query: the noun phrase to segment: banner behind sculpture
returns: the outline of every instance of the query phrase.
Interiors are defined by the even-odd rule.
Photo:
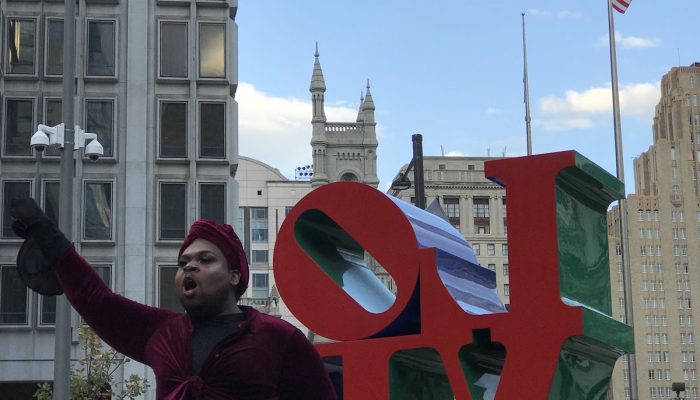
[[[478,266],[469,244],[447,222],[362,184],[343,182],[320,187],[302,199],[287,217],[278,235],[274,258],[276,284],[289,309],[312,331],[339,342],[316,345],[323,357],[336,357],[342,366],[342,398],[350,400],[464,399],[605,399],[614,362],[620,355],[633,350],[632,329],[611,317],[606,212],[609,203],[624,194],[621,182],[573,151],[486,162],[486,176],[506,186],[508,201],[508,231],[510,278],[510,310],[506,310],[496,294],[494,273]],[[394,295],[367,267],[365,251],[392,276],[396,290]]]

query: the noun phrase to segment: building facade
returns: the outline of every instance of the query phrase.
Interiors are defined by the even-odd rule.
[[[264,312],[281,317],[299,328],[307,335],[308,330],[294,317],[281,300],[276,288],[273,271],[273,254],[277,234],[285,218],[295,204],[313,189],[309,180],[289,180],[276,169],[260,161],[240,155],[238,170],[236,176],[240,190],[238,224],[241,228],[238,232],[247,254],[251,273],[249,289],[239,303],[253,306]]]
[[[498,291],[505,305],[509,305],[508,254],[506,206],[506,193],[503,187],[487,179],[484,175],[484,162],[496,158],[484,157],[450,157],[424,156],[423,161],[426,204],[430,205],[434,200],[438,199],[451,224],[460,231],[472,246],[479,262],[482,266],[496,272]],[[397,197],[415,205],[415,194],[413,186],[409,189],[396,192]],[[409,179],[413,176],[409,173]]]
[[[172,286],[178,248],[191,222],[202,217],[233,224],[237,219],[238,188],[234,178],[238,163],[238,107],[234,96],[237,85],[237,0],[125,1],[78,0],[76,10],[76,71],[75,122],[87,131],[97,133],[106,154],[94,163],[80,153],[76,164],[74,232],[75,244],[115,291],[144,304],[169,307],[173,302]],[[57,216],[61,152],[52,148],[40,154],[29,147],[29,140],[39,124],[56,125],[62,121],[63,1],[26,1],[0,0],[0,59],[0,172],[2,219],[0,235],[0,390],[3,398],[21,398],[35,387],[35,382],[53,379],[55,300],[28,291],[18,278],[14,261],[21,242],[10,229],[9,200],[17,196],[34,196],[53,218]],[[148,368],[132,362],[122,372],[150,376]],[[75,344],[72,359],[81,357]],[[74,314],[74,329],[81,321]],[[155,398],[153,390],[145,398]]]
[[[326,86],[319,59],[318,47],[315,54],[315,60],[310,87],[312,98],[312,137],[311,142],[314,174],[311,180],[313,186],[317,187],[327,183],[339,181],[353,181],[365,183],[376,188],[379,182],[376,167],[377,155],[376,151],[378,144],[376,135],[375,107],[368,80],[365,92],[361,99],[357,118],[355,122],[327,122],[324,108]]]
[[[633,303],[633,316],[630,320],[635,329],[635,360],[639,399],[662,399],[675,398],[676,394],[671,389],[673,381],[686,384],[685,398],[698,399],[697,362],[698,344],[694,339],[700,325],[694,318],[694,298],[700,291],[700,202],[698,182],[700,147],[700,63],[687,67],[675,67],[661,79],[661,97],[656,107],[653,125],[653,145],[634,160],[635,192],[627,198],[628,243],[631,284]],[[612,292],[614,314],[624,321],[624,288],[619,229],[619,210],[616,206],[609,214],[610,249]],[[613,382],[615,400],[629,398],[629,361],[619,360]]]

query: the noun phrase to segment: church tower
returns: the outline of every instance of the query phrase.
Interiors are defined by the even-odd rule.
[[[311,180],[313,188],[328,183],[338,181],[358,181],[377,188],[379,182],[376,167],[376,151],[378,144],[376,137],[375,107],[368,80],[365,93],[361,96],[361,100],[357,118],[355,122],[327,122],[324,107],[324,96],[326,87],[319,59],[318,45],[316,45],[315,60],[310,87],[312,102],[312,136],[311,143],[313,160],[314,174]]]

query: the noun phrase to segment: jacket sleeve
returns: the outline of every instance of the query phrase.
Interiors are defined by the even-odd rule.
[[[284,350],[284,356],[282,363],[280,390],[281,400],[336,400],[337,397],[319,354],[307,338],[296,328],[288,341]]]
[[[177,314],[169,311],[147,306],[136,302],[112,292],[88,262],[71,247],[58,261],[53,268],[54,272],[66,295],[68,300],[90,327],[97,333],[99,337],[116,350],[130,358],[143,363],[146,343],[159,325]]]

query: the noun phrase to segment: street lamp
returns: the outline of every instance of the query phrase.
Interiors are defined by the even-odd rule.
[[[37,132],[31,136],[30,146],[39,152],[43,152],[47,146],[57,145],[63,148],[65,144],[64,135],[65,125],[62,123],[52,127],[41,124],[38,125]],[[85,153],[91,160],[96,161],[99,157],[104,155],[104,151],[103,147],[99,142],[95,133],[86,132],[77,125],[74,128],[75,136],[74,151],[85,147]],[[86,141],[90,142],[86,145]]]
[[[681,400],[680,393],[681,392],[685,392],[686,388],[685,387],[685,383],[683,382],[673,382],[672,385],[672,391],[676,392],[676,398],[673,400]]]
[[[73,194],[74,151],[85,147],[85,153],[90,160],[97,161],[104,153],[103,147],[99,142],[95,133],[86,132],[77,125],[72,129],[65,129],[65,123],[54,126],[39,124],[36,131],[30,139],[30,146],[38,152],[43,152],[48,146],[58,146],[63,149],[61,164],[61,185],[59,203],[60,207],[59,216],[59,227],[72,243],[74,239],[72,229]],[[54,377],[53,400],[63,400],[68,398],[70,390],[70,351],[71,317],[70,305],[64,296],[58,296],[56,303]],[[73,118],[72,113],[74,108],[69,105],[67,118],[72,124]],[[73,98],[63,103],[71,103]],[[72,148],[73,151],[65,151]]]
[[[413,167],[414,168],[415,192],[415,206],[422,209],[426,209],[426,203],[424,187],[424,174],[423,163],[422,140],[422,134],[412,134],[413,150],[413,156],[406,170],[399,175],[399,177],[392,182],[390,189],[394,191],[393,193],[394,197],[399,191],[409,189],[411,186],[411,181],[407,176]]]

